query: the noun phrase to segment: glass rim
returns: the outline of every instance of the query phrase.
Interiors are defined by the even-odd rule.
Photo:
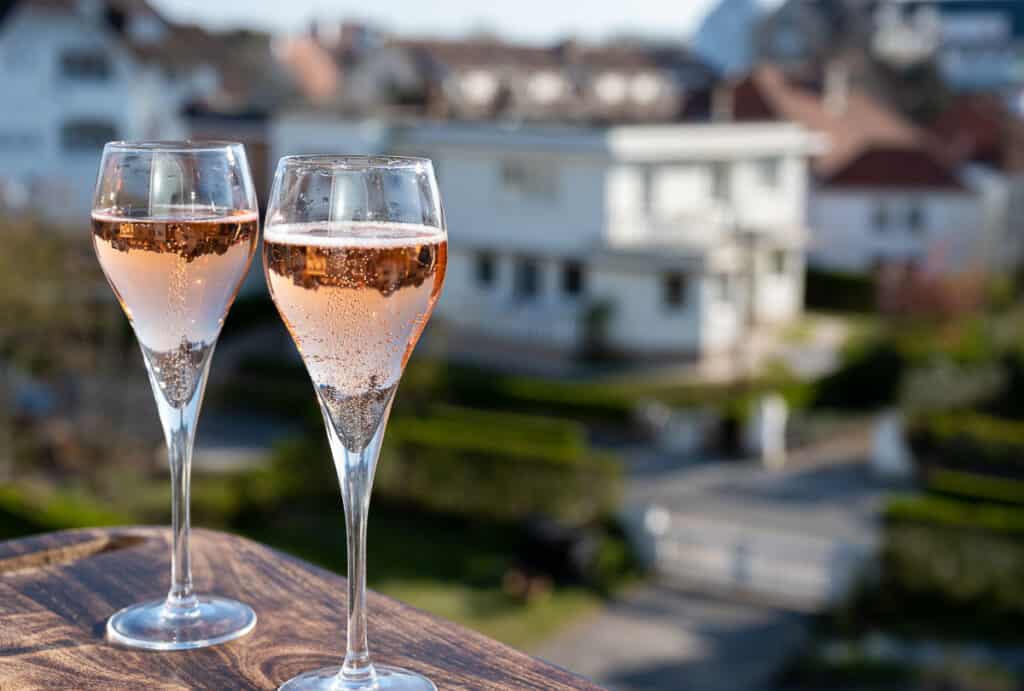
[[[318,170],[361,172],[371,170],[395,170],[429,168],[433,166],[431,158],[422,157],[384,154],[362,155],[332,154],[292,154],[281,157],[278,162],[278,167],[303,168]]]
[[[244,147],[241,142],[225,140],[141,140],[137,141],[127,140],[117,140],[106,143],[104,151],[129,152],[191,153],[223,151],[231,148]]]

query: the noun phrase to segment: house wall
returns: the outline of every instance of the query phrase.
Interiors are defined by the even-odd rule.
[[[137,64],[111,35],[72,13],[38,10],[22,2],[0,28],[0,93],[4,94],[5,107],[0,108],[0,179],[8,189],[20,187],[28,204],[56,221],[68,221],[87,218],[93,195],[101,148],[70,149],[62,144],[62,126],[80,119],[111,124],[118,139],[181,138],[186,130],[178,114],[182,89],[169,85],[157,70]],[[61,71],[61,55],[66,51],[94,51],[108,56],[111,68],[109,77],[101,81],[69,77]]]
[[[953,273],[983,266],[984,255],[983,208],[978,196],[971,193],[941,190],[846,189],[825,188],[814,191],[811,201],[811,226],[814,230],[807,258],[811,266],[859,272],[871,271],[879,261],[898,261],[913,262],[935,273]],[[912,206],[920,208],[921,224],[916,230],[907,223]],[[887,208],[888,223],[881,227],[875,222],[878,208]]]
[[[435,160],[451,241],[479,247],[520,251],[562,254],[581,253],[601,244],[605,223],[604,193],[607,170],[602,161],[591,157],[569,157],[543,153],[496,150],[457,151],[449,149],[430,153]],[[508,180],[508,176],[523,174],[529,179],[522,186]]]
[[[372,122],[345,122],[318,115],[293,114],[280,117],[270,128],[273,156],[310,151],[369,153],[386,151],[429,156],[434,161],[444,202],[449,236],[449,268],[436,315],[463,333],[476,333],[498,341],[572,353],[581,347],[588,310],[601,302],[613,308],[606,334],[610,348],[638,355],[700,357],[733,349],[747,335],[750,322],[780,322],[797,316],[802,308],[807,135],[794,126],[728,125],[594,129],[570,128],[515,128],[410,122],[393,126]],[[790,258],[785,273],[771,273],[766,259],[747,261],[747,237],[754,248],[785,248]],[[563,284],[565,267],[571,261],[583,269],[583,288],[580,295],[568,295]],[[536,275],[536,292],[525,296],[516,278],[530,262]],[[683,303],[670,305],[667,284],[673,274],[685,282]],[[494,277],[485,286],[479,278],[481,255],[491,257]],[[767,185],[761,165],[769,157],[777,161],[773,183]]]

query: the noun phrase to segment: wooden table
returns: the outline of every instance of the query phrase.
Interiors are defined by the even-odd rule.
[[[0,544],[0,690],[55,689],[95,690],[272,689],[299,672],[339,663],[344,647],[345,581],[338,576],[248,540],[211,531],[195,530],[192,541],[194,571],[198,589],[234,597],[253,606],[259,618],[255,631],[238,640],[209,649],[179,652],[140,652],[112,645],[104,637],[106,618],[125,605],[164,595],[168,579],[169,530],[154,527],[59,532]],[[376,661],[408,667],[435,680],[440,690],[534,689],[548,691],[600,688],[585,680],[475,633],[373,592],[369,594],[371,646]]]

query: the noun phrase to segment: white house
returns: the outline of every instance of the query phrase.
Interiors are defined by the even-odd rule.
[[[303,114],[282,117],[271,129],[272,149],[278,154],[324,149],[327,141],[339,152],[362,153],[389,150],[427,155],[435,161],[444,198],[450,238],[448,275],[438,314],[456,333],[537,352],[576,353],[583,343],[596,306],[606,306],[608,315],[601,328],[604,347],[624,354],[651,358],[698,359],[735,350],[757,325],[790,321],[802,312],[808,158],[818,141],[799,126],[788,124],[743,125],[719,124],[611,127],[606,129],[422,123],[383,126],[379,123],[345,123]]]
[[[993,243],[985,196],[945,157],[931,134],[918,129],[858,87],[851,85],[842,69],[830,70],[820,93],[791,81],[778,69],[762,66],[732,88],[730,105],[734,119],[745,122],[794,121],[826,137],[825,149],[812,159],[812,183],[809,197],[810,225],[814,230],[808,249],[808,262],[819,268],[867,273],[884,265],[923,271],[934,276],[947,276],[975,270],[999,268],[989,250]]]
[[[29,1],[6,3],[0,15],[0,90],[4,101],[0,111],[0,207],[31,208],[58,222],[87,218],[103,143],[116,139],[181,139],[187,133],[179,112],[186,101],[216,85],[216,74],[206,67],[169,65],[162,45],[172,40],[170,26],[144,4],[78,0]]]

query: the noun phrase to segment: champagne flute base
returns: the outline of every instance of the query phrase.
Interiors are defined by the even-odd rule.
[[[376,675],[373,679],[355,682],[350,682],[341,677],[341,668],[337,666],[324,668],[302,674],[293,678],[278,688],[279,691],[437,691],[437,687],[427,678],[413,672],[394,667],[374,665]]]
[[[257,618],[255,612],[248,606],[230,599],[213,596],[200,595],[195,597],[195,606],[180,612],[168,607],[165,600],[156,600],[128,607],[114,614],[107,622],[107,637],[111,642],[128,647],[165,651],[203,648],[227,642],[247,634],[254,628]]]

